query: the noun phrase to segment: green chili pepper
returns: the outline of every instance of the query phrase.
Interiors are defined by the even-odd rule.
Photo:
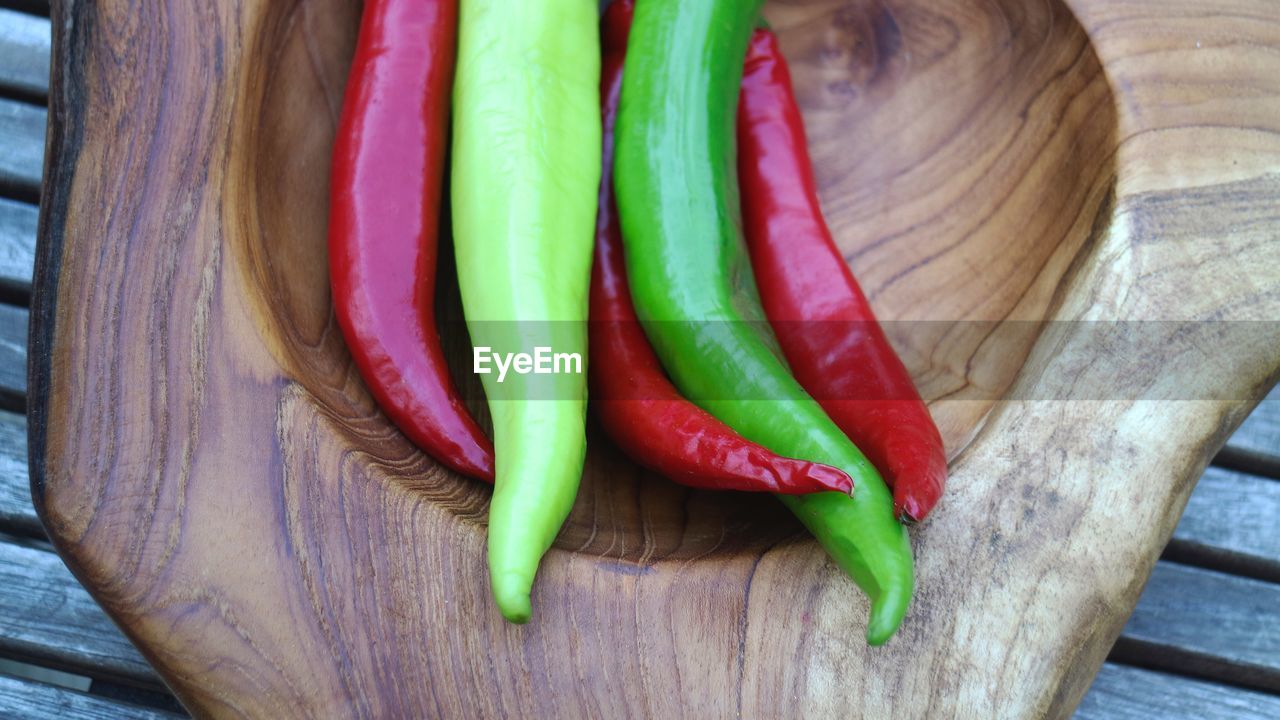
[[[895,520],[891,495],[873,466],[793,379],[765,322],[742,234],[736,170],[735,117],[744,57],[762,0],[646,0],[638,3],[626,61],[616,136],[615,182],[633,297],[640,319],[663,363],[682,392],[744,436],[779,454],[833,465],[855,478],[853,496],[832,492],[779,498],[799,517],[838,563],[872,599],[867,641],[879,645],[895,633],[911,599],[913,580],[911,553],[905,529]]]
[[[531,614],[530,591],[539,563],[569,513],[578,488],[585,453],[586,325],[601,153],[597,6],[594,0],[462,0],[460,7],[459,42],[454,98],[452,202],[458,276],[466,321],[478,353],[487,347],[493,355],[532,354],[539,348],[579,357],[576,371],[547,375],[490,372],[481,376],[493,419],[497,477],[489,518],[489,564],[493,595],[502,614],[512,622],[526,622]]]

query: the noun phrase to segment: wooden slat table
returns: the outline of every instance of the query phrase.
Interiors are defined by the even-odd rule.
[[[50,32],[46,3],[39,0],[0,0],[0,165],[0,657],[89,679],[88,692],[0,672],[0,718],[164,718],[181,712],[146,662],[93,602],[46,543],[30,501],[27,471],[25,400],[26,331],[42,161]],[[1201,480],[1130,621],[1075,717],[1093,720],[1140,718],[1280,718],[1280,415],[1280,391],[1273,391],[1228,443]]]

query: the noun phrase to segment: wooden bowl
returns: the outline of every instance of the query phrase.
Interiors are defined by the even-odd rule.
[[[153,4],[144,14],[123,0],[54,2],[55,67],[31,346],[31,455],[34,499],[60,554],[194,714],[223,717],[782,717],[1065,716],[1076,704],[1121,628],[1202,467],[1277,374],[1280,200],[1280,55],[1266,0],[1242,0],[1209,16],[1191,0],[952,0],[791,0],[766,7],[793,66],[828,216],[842,247],[928,398],[953,456],[950,489],[934,517],[912,532],[919,578],[915,604],[899,636],[882,649],[863,645],[866,600],[771,498],[688,492],[636,468],[594,430],[580,501],[536,583],[534,623],[506,625],[489,601],[484,549],[487,488],[452,476],[416,450],[379,413],[356,373],[334,323],[326,274],[325,229],[328,157],[360,8],[355,0]],[[442,314],[457,329],[457,291],[443,282]],[[465,379],[465,336],[447,335]]]

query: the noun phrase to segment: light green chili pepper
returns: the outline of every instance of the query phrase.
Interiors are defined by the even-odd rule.
[[[462,0],[454,102],[452,174],[452,203],[458,277],[466,319],[476,348],[489,347],[494,354],[533,353],[541,346],[555,353],[575,353],[586,363],[586,319],[601,157],[599,86],[600,51],[595,0]],[[531,616],[530,590],[539,564],[571,509],[579,484],[585,452],[586,375],[583,371],[544,375],[508,373],[501,383],[496,372],[482,375],[494,426],[496,480],[489,520],[489,565],[494,599],[509,621],[523,623]]]

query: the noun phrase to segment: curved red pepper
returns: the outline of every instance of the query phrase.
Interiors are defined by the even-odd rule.
[[[441,184],[451,96],[457,16],[456,0],[366,0],[356,51],[350,73],[333,154],[329,240],[331,282],[337,318],[359,370],[381,408],[409,439],[438,461],[460,473],[492,482],[494,469],[493,446],[467,411],[449,377],[434,319],[434,295]]]
[[[612,190],[613,125],[620,93],[623,60],[633,11],[631,0],[614,0],[603,18],[602,98],[604,111],[604,162],[591,290],[590,375],[592,404],[610,436],[631,457],[680,484],[699,488],[799,494],[833,490],[849,493],[853,485],[845,472],[825,465],[782,457],[750,442],[684,398],[666,377],[636,317],[626,276],[620,231]]]
[[[794,97],[787,65],[772,32],[757,30],[747,57],[738,116],[739,172],[746,235],[763,305],[797,379],[893,486],[895,510],[903,519],[922,521],[941,496],[947,469],[942,439],[909,374],[888,341],[834,241],[822,216],[800,112]]]

